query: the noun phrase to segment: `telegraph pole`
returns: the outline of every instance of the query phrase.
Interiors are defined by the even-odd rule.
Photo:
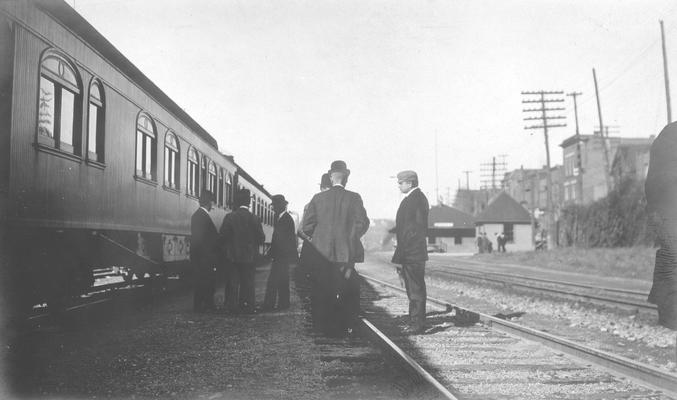
[[[605,129],[602,118],[602,113],[601,109],[600,102],[596,72],[594,68],[592,69],[595,88],[596,97],[600,129],[600,133],[604,150],[605,162],[605,180],[607,188],[607,195],[611,190],[610,173],[609,169],[610,169],[609,153],[608,144],[608,131],[605,137]]]
[[[469,174],[473,171],[466,170],[465,171],[461,171],[466,175],[466,190],[469,190]]]
[[[582,202],[583,196],[583,177],[582,158],[580,144],[580,136],[578,119],[577,108],[577,96],[582,95],[582,92],[575,92],[568,93],[567,96],[571,96],[573,98],[574,106],[576,129],[576,159],[578,171],[578,175],[577,180],[579,196],[575,196]]]
[[[667,123],[670,124],[671,122],[671,105],[670,92],[668,72],[668,67],[666,49],[666,44],[665,40],[663,20],[659,20],[660,24],[662,45],[663,62],[664,72],[664,76],[666,96],[667,112]]]
[[[561,115],[555,116],[549,115],[548,112],[555,111],[563,111],[565,107],[546,107],[550,103],[563,103],[564,99],[559,97],[565,93],[562,91],[523,91],[521,94],[527,98],[521,102],[524,104],[540,104],[540,108],[532,108],[522,109],[526,113],[538,112],[541,116],[522,118],[526,121],[536,121],[540,120],[541,125],[524,126],[526,130],[537,129],[543,129],[545,139],[547,176],[547,186],[548,230],[548,246],[553,249],[555,245],[554,238],[554,206],[552,200],[552,179],[550,157],[549,146],[548,129],[559,127],[565,127],[566,123],[552,123],[549,121],[565,119],[567,117]],[[556,99],[551,97],[556,95]]]

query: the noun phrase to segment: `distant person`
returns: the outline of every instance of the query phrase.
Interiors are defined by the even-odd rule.
[[[657,226],[658,240],[660,247],[657,251],[653,279],[653,284],[647,301],[657,305],[659,324],[677,331],[677,123],[671,123],[662,130],[651,145],[649,167],[645,187],[648,211],[654,216]]]
[[[396,234],[398,244],[391,261],[402,266],[398,268],[398,273],[403,279],[409,301],[409,326],[405,329],[405,333],[418,334],[425,332],[426,299],[427,297],[424,277],[425,269],[425,263],[428,259],[427,248],[427,237],[429,204],[427,198],[419,188],[417,174],[413,171],[408,170],[397,173],[397,179],[400,191],[405,195],[397,211],[395,227],[390,232]]]
[[[190,259],[194,277],[194,299],[193,306],[195,313],[215,310],[214,297],[215,286],[214,285],[216,268],[219,260],[219,239],[217,231],[209,213],[216,203],[212,191],[203,190],[199,198],[200,206],[191,217],[191,236]]]
[[[506,236],[505,236],[504,232],[502,232],[498,235],[497,240],[497,251],[505,253],[506,251],[506,247],[505,247],[507,240]]]
[[[298,260],[297,243],[294,221],[287,211],[287,205],[288,203],[283,195],[278,194],[271,197],[272,203],[275,214],[275,221],[269,254],[272,259],[272,263],[270,273],[267,282],[263,306],[264,311],[274,310],[277,300],[277,310],[283,310],[289,308],[290,303],[289,280],[289,269],[291,264],[295,264]]]
[[[485,253],[485,244],[483,238],[481,234],[479,234],[476,239],[476,244],[478,249],[478,253],[481,254]]]
[[[338,333],[352,335],[357,326],[360,302],[358,278],[354,263],[364,262],[364,250],[360,239],[367,231],[370,223],[360,195],[344,189],[350,173],[345,162],[339,160],[331,163],[329,174],[332,186],[329,190],[315,194],[308,206],[303,219],[302,230],[322,256],[330,262],[329,274],[333,277],[327,281],[332,286],[327,289],[335,297],[338,315],[333,319],[337,324]]]
[[[493,245],[491,241],[487,236],[486,232],[483,232],[482,235],[482,239],[484,244],[484,248],[486,253],[492,253],[493,249]]]
[[[226,253],[226,257],[230,264],[228,284],[228,297],[226,304],[226,310],[235,313],[239,312],[250,313],[255,312],[255,263],[259,254],[258,247],[264,243],[265,237],[260,220],[250,212],[249,207],[251,199],[250,191],[246,189],[240,189],[235,196],[235,205],[236,209],[225,216],[220,231]]]

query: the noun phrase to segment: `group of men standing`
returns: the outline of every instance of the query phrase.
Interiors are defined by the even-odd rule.
[[[193,215],[191,221],[191,250],[190,255],[195,280],[194,293],[194,311],[202,312],[215,310],[214,295],[218,272],[225,278],[224,310],[231,313],[252,313],[256,311],[254,276],[260,246],[264,244],[265,237],[260,220],[249,211],[251,196],[249,190],[241,188],[234,196],[235,209],[224,217],[219,233],[217,232],[209,214],[215,203],[214,195],[209,191],[203,191],[199,199],[200,207]],[[273,237],[269,254],[273,261],[262,310],[274,309],[276,299],[278,309],[289,308],[289,265],[296,262],[297,256],[293,221],[286,211],[287,203],[283,195],[274,195],[272,201],[276,217]]]
[[[294,232],[294,222],[286,211],[287,203],[283,195],[271,196],[275,215],[275,222],[269,255],[273,259],[261,311],[273,310],[277,299],[277,309],[289,308],[289,267],[297,262],[296,234],[304,241],[299,265],[312,282],[312,314],[317,327],[327,334],[351,334],[355,331],[360,310],[360,280],[354,264],[364,262],[364,249],[360,239],[368,230],[370,223],[360,195],[345,188],[351,172],[344,161],[338,160],[331,163],[329,171],[322,176],[320,192],[314,195],[306,207],[298,231]],[[249,210],[250,193],[243,189],[236,193],[234,211],[226,215],[218,234],[208,214],[214,204],[214,195],[206,190],[200,197],[200,207],[193,216],[191,222],[191,259],[195,272],[194,307],[196,311],[214,310],[214,272],[220,267],[225,267],[227,278],[226,310],[237,312],[256,312],[254,290],[255,263],[259,248],[265,241],[261,223]],[[396,234],[398,243],[392,262],[401,265],[397,271],[403,279],[410,301],[410,324],[406,331],[419,334],[425,330],[426,291],[424,277],[424,269],[427,258],[426,241],[429,204],[425,196],[418,188],[418,177],[414,171],[403,171],[397,175],[399,189],[405,195],[397,212],[396,225],[391,231]]]

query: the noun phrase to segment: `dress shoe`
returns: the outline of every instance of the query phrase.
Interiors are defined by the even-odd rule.
[[[425,327],[421,326],[408,326],[403,329],[403,334],[408,335],[417,335],[424,334],[425,332]]]

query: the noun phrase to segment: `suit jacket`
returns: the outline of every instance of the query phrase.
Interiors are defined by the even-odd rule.
[[[226,251],[226,257],[229,261],[239,263],[253,263],[259,253],[258,248],[265,240],[265,235],[262,228],[261,222],[248,209],[242,208],[238,208],[225,216],[221,227],[220,232]]]
[[[397,246],[391,262],[402,264],[413,262],[419,262],[428,260],[427,247],[426,239],[427,235],[429,204],[427,199],[420,189],[412,189],[408,196],[403,199],[398,209],[396,216],[396,225],[394,229],[397,240]]]
[[[190,259],[196,270],[204,272],[212,270],[216,265],[218,261],[219,249],[219,237],[213,222],[207,212],[200,208],[192,215],[191,222],[191,238]]]
[[[364,250],[360,239],[367,231],[370,223],[359,194],[347,190],[340,186],[335,186],[328,190],[316,194],[309,203],[303,219],[302,230],[305,234],[311,237],[312,243],[322,255],[332,262],[352,263],[364,261]]]
[[[645,185],[645,189],[647,204],[649,211],[656,211],[664,218],[677,218],[677,123],[673,122],[665,127],[656,138],[651,146],[649,166]]]
[[[276,220],[272,237],[270,254],[274,260],[281,261],[296,262],[298,258],[297,247],[297,243],[294,223],[291,217],[288,213],[285,213]]]

